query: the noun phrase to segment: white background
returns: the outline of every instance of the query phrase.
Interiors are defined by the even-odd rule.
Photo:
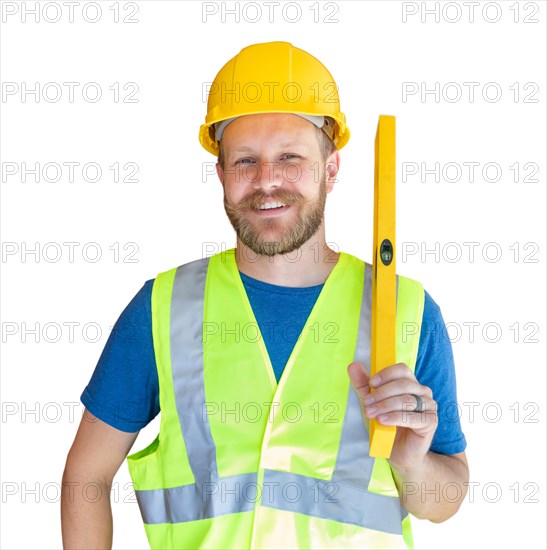
[[[204,179],[201,172],[216,159],[201,148],[196,136],[207,112],[202,88],[232,56],[249,44],[283,39],[311,53],[327,66],[337,82],[352,138],[343,150],[340,178],[327,202],[327,238],[341,249],[371,262],[374,136],[379,113],[397,116],[398,194],[398,272],[420,280],[440,306],[453,338],[461,416],[474,488],[457,515],[443,524],[413,521],[417,548],[545,548],[545,85],[545,2],[502,2],[478,3],[471,22],[470,8],[461,3],[363,1],[314,3],[274,7],[272,24],[265,4],[239,2],[239,23],[223,9],[237,9],[234,3],[174,1],[112,2],[99,2],[102,14],[95,23],[96,11],[91,3],[77,3],[72,23],[68,7],[53,1],[44,15],[44,2],[3,3],[1,32],[2,124],[2,411],[2,527],[0,545],[4,548],[57,548],[61,547],[59,490],[64,463],[83,410],[78,400],[94,369],[114,322],[145,281],[165,270],[201,256],[204,242],[234,246],[234,234],[223,211],[221,187],[215,175]],[[115,478],[114,508],[114,548],[147,548],[146,538],[124,464]],[[21,177],[22,164],[80,162],[71,183],[66,168],[58,182]],[[63,94],[58,102],[20,93],[24,84],[31,88],[57,82]],[[110,165],[138,164],[137,183],[114,182]],[[421,173],[403,179],[403,163],[441,167],[439,182],[432,173],[421,182]],[[85,181],[80,167],[88,162],[100,164],[103,178],[96,182]],[[91,81],[101,86],[102,99],[94,103],[82,97],[82,87]],[[145,447],[157,434],[157,419],[139,435],[134,450]],[[122,101],[132,90],[125,83],[138,84],[134,104]],[[464,163],[480,162],[472,183]],[[63,82],[78,82],[73,103]],[[421,96],[420,89],[434,89],[437,82],[441,93]],[[23,12],[40,7],[40,22]],[[119,82],[120,100],[115,102],[111,87]],[[403,88],[419,90],[403,101]],[[72,339],[66,323],[77,323]],[[67,242],[77,243],[71,259]],[[469,323],[479,323],[472,338]],[[37,325],[38,335],[24,332]],[[103,255],[94,263],[97,246]],[[38,246],[38,255],[24,252]],[[115,23],[115,7],[122,21]]]

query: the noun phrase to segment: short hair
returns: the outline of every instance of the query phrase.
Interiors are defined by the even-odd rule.
[[[314,126],[316,132],[316,136],[319,146],[321,155],[324,163],[325,163],[327,159],[337,148],[334,142],[329,138],[325,132],[318,127]],[[221,138],[219,145],[219,153],[217,161],[220,165],[223,170],[225,161],[224,154],[223,141]]]
[[[323,130],[317,128],[316,136],[318,140],[323,161],[325,163],[327,159],[337,148],[335,144],[327,135]]]

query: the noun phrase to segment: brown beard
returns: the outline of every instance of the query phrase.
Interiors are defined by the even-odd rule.
[[[305,200],[300,193],[290,192],[281,189],[273,195],[267,195],[262,190],[246,197],[235,206],[229,205],[224,192],[224,206],[228,217],[242,243],[259,255],[270,256],[286,254],[298,249],[316,233],[323,219],[326,201],[326,184],[324,176],[319,186],[319,193],[316,199]],[[262,231],[274,228],[283,228],[281,220],[271,218],[250,222],[246,216],[248,212],[258,207],[265,202],[280,202],[286,205],[301,207],[298,218],[282,231],[278,241],[266,241],[261,238]]]

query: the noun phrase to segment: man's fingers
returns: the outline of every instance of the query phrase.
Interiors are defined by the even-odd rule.
[[[373,396],[375,402],[380,402],[396,396],[410,395],[415,394],[425,398],[433,399],[432,391],[428,387],[420,385],[415,379],[403,378],[387,382],[376,388],[373,387]],[[416,402],[416,398],[410,397],[410,401]]]
[[[369,381],[369,377],[365,369],[363,364],[358,362],[352,362],[348,367],[348,374],[350,378],[351,383],[355,389],[359,394],[362,397],[370,393]]]
[[[408,366],[404,363],[396,363],[398,364],[391,365],[383,369],[375,376],[371,379],[371,383],[372,387],[376,387],[391,381],[398,379],[404,379],[415,380],[414,375]]]
[[[418,413],[396,411],[397,412],[385,413],[377,417],[377,421],[383,425],[392,425],[413,430],[416,433],[425,435],[431,433],[431,431],[438,423],[438,415],[434,412]]]
[[[382,400],[382,401],[372,403],[365,407],[365,414],[370,418],[379,418],[382,414],[398,415],[398,418],[408,418],[409,414],[417,415],[429,413],[437,414],[437,404],[435,400],[422,396],[422,411],[415,411],[417,404],[416,398],[412,395],[398,395],[398,396]],[[389,417],[394,419],[394,416]]]

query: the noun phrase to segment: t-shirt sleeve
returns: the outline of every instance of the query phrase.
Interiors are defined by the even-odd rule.
[[[430,387],[433,393],[433,398],[437,403],[438,425],[429,451],[441,454],[450,455],[462,452],[466,449],[466,440],[461,428],[459,409],[457,402],[456,379],[452,348],[448,333],[439,307],[426,291],[419,346],[415,370],[415,376],[420,384]]]
[[[93,415],[113,427],[126,432],[137,432],[148,424],[159,412],[159,388],[152,336],[151,317],[151,296],[153,280],[148,280],[123,311],[114,326],[88,384],[80,398],[83,404]]]

